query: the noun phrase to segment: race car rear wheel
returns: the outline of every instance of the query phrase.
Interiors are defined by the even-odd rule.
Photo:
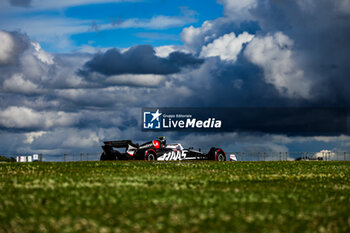
[[[218,161],[226,161],[226,155],[220,150],[216,152],[215,160]]]
[[[153,150],[147,150],[145,154],[145,160],[150,161],[152,161],[157,160],[155,151]]]
[[[114,152],[109,153],[103,152],[100,157],[101,162],[102,161],[115,160],[117,160],[118,159],[117,154],[118,153]]]
[[[107,160],[107,156],[105,152],[103,152],[100,157],[101,162],[102,161]]]

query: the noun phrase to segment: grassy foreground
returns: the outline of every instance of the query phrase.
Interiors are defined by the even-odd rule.
[[[152,163],[142,162],[81,162],[59,163],[14,163],[0,164],[0,232],[214,232],[350,232],[350,162],[226,162],[222,163],[212,162],[192,162]]]

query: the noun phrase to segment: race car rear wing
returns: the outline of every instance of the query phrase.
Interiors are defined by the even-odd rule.
[[[125,148],[129,146],[130,145],[137,148],[140,146],[138,144],[134,144],[131,140],[121,140],[119,141],[106,141],[104,142],[105,146],[113,147],[118,148]]]

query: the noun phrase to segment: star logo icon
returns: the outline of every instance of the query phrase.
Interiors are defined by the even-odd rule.
[[[155,120],[159,121],[159,115],[160,117],[162,113],[159,113],[159,109],[156,109],[158,110],[154,113],[151,113],[152,117],[151,122],[153,122]]]
[[[162,114],[159,109],[155,110],[155,109],[152,111],[143,111],[143,129],[161,129],[162,127],[161,123],[162,115]]]

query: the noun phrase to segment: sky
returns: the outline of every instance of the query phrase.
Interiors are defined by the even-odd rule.
[[[0,0],[0,153],[5,155],[29,153],[42,153],[49,158],[57,158],[64,153],[100,151],[100,146],[104,140],[131,139],[136,142],[143,142],[160,135],[140,131],[140,116],[142,107],[348,107],[350,102],[350,0],[288,0],[284,1],[266,0],[205,0],[201,1],[187,0],[64,0],[60,1],[18,0]],[[321,135],[310,136],[257,133],[197,133],[163,132],[170,142],[181,142],[186,147],[192,146],[206,149],[213,145],[221,147],[228,151],[350,151],[350,137],[346,135],[325,136]]]

